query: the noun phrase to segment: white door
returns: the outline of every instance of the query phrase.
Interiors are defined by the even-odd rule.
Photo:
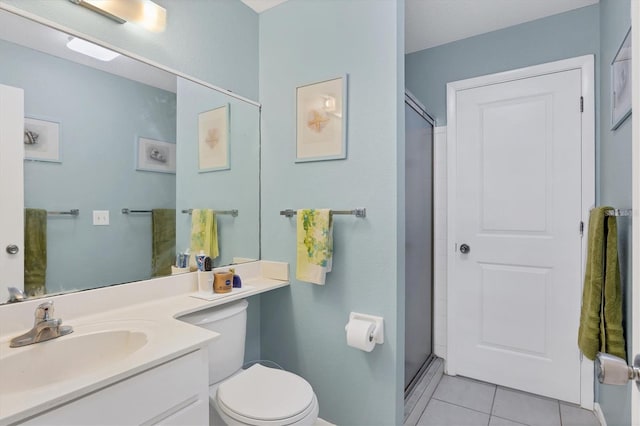
[[[23,191],[23,141],[24,123],[23,90],[5,85],[0,85],[0,200],[0,264],[0,303],[4,302],[8,296],[7,287],[13,286],[22,290],[24,277],[23,270],[24,265],[23,248],[24,229],[23,220],[23,208],[24,204]],[[14,246],[19,250],[16,254],[10,253],[10,246]]]
[[[582,241],[580,224],[583,219],[582,180],[582,69],[571,69],[456,91],[455,103],[455,187],[453,217],[455,253],[451,256],[454,339],[456,373],[465,376],[575,403],[581,403],[581,371],[580,354],[577,346],[582,278]]]

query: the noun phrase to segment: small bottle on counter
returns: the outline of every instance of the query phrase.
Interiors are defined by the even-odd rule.
[[[235,288],[241,288],[242,286],[241,278],[235,273],[235,269],[234,268],[230,268],[230,271],[233,275],[233,282],[232,287]]]

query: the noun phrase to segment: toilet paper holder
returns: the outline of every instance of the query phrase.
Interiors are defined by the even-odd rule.
[[[354,319],[366,321],[374,323],[375,327],[369,338],[370,341],[374,341],[378,344],[384,344],[384,329],[383,324],[384,322],[383,317],[351,312],[349,316],[349,322]],[[345,327],[345,331],[347,330],[349,323]]]

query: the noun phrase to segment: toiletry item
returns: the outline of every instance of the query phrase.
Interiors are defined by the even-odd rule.
[[[214,283],[213,288],[215,293],[227,293],[232,290],[233,274],[227,271],[228,272],[222,272],[214,273]]]
[[[197,271],[198,285],[198,291],[200,292],[213,293],[214,288],[213,287],[213,283],[214,277],[212,271]]]
[[[204,260],[204,270],[207,271],[211,271],[213,268],[213,262],[211,258],[212,257],[207,256]]]
[[[196,255],[196,263],[198,271],[204,271],[204,261],[207,256],[203,250],[200,250],[199,254]]]
[[[189,267],[190,257],[190,250],[188,247],[183,254],[184,255],[183,260],[184,263],[180,266],[183,267]]]
[[[235,269],[234,268],[230,268],[229,270],[233,275],[233,282],[232,287],[235,288],[241,288],[242,286],[241,278],[235,273]]]

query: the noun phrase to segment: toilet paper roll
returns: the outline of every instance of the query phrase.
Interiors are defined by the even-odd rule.
[[[372,336],[376,324],[368,321],[357,319],[351,319],[346,327],[347,340],[347,344],[352,347],[368,352],[372,351],[376,344]]]

